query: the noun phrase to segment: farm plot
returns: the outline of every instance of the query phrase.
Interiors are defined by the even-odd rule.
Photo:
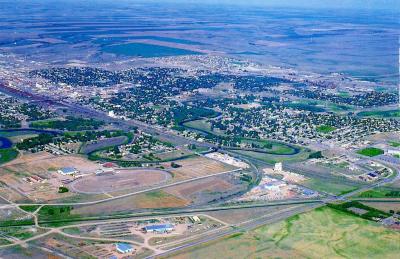
[[[100,215],[104,213],[110,214],[120,212],[127,212],[132,211],[136,209],[144,209],[167,208],[183,207],[190,204],[189,201],[184,199],[165,192],[161,190],[160,191],[156,191],[139,194],[126,197],[115,200],[109,201],[104,202],[92,205],[75,206],[71,213],[78,215]]]
[[[105,193],[124,190],[134,190],[141,187],[155,185],[167,182],[172,177],[169,173],[165,171],[154,169],[133,169],[129,170],[121,170],[117,172],[112,174],[96,175],[91,175],[80,179],[75,181],[70,184],[70,188],[76,192],[81,193],[90,194],[94,194]]]

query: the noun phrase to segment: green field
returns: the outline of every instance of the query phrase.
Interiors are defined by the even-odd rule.
[[[353,191],[357,189],[357,187],[353,185],[344,183],[343,181],[337,181],[335,182],[331,181],[327,181],[323,179],[321,179],[313,178],[308,180],[303,184],[306,186],[311,189],[321,192],[324,192],[329,193],[334,195],[338,195],[346,193]]]
[[[398,258],[400,238],[400,233],[386,228],[376,223],[336,210],[327,207],[323,207],[313,211],[291,217],[281,222],[267,225],[251,231],[238,233],[222,239],[184,251],[172,257],[174,258],[292,258]]]
[[[396,110],[378,111],[368,111],[360,112],[356,115],[363,117],[372,117],[389,118],[400,117],[400,109]]]
[[[36,211],[39,207],[38,205],[23,205],[19,206],[19,208],[27,212],[32,212]]]
[[[393,147],[400,147],[400,142],[391,141],[389,144]]]
[[[0,164],[8,162],[16,158],[18,155],[19,154],[17,150],[13,148],[8,148],[6,149],[0,149]]]
[[[316,128],[317,132],[324,133],[329,133],[335,130],[337,128],[327,125],[321,125]]]
[[[400,188],[390,187],[380,187],[369,190],[361,193],[356,197],[365,198],[400,198]]]
[[[371,147],[369,148],[365,148],[358,151],[356,152],[359,154],[366,156],[373,157],[379,155],[384,154],[384,151],[383,150],[378,148]]]

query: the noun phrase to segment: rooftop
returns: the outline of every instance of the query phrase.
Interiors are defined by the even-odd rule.
[[[121,251],[126,252],[133,249],[133,246],[131,244],[125,243],[116,243],[116,246],[117,250]]]

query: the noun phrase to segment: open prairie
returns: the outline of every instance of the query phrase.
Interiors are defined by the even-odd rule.
[[[328,208],[324,207],[310,212],[294,216],[282,222],[264,226],[249,232],[235,234],[215,242],[188,250],[184,253],[175,256],[174,258],[285,258],[397,258],[400,250],[400,233],[383,227],[375,223]]]

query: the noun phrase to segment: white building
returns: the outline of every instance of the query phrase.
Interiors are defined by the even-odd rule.
[[[283,171],[283,166],[281,162],[277,163],[275,163],[274,167],[274,171],[280,172]]]

